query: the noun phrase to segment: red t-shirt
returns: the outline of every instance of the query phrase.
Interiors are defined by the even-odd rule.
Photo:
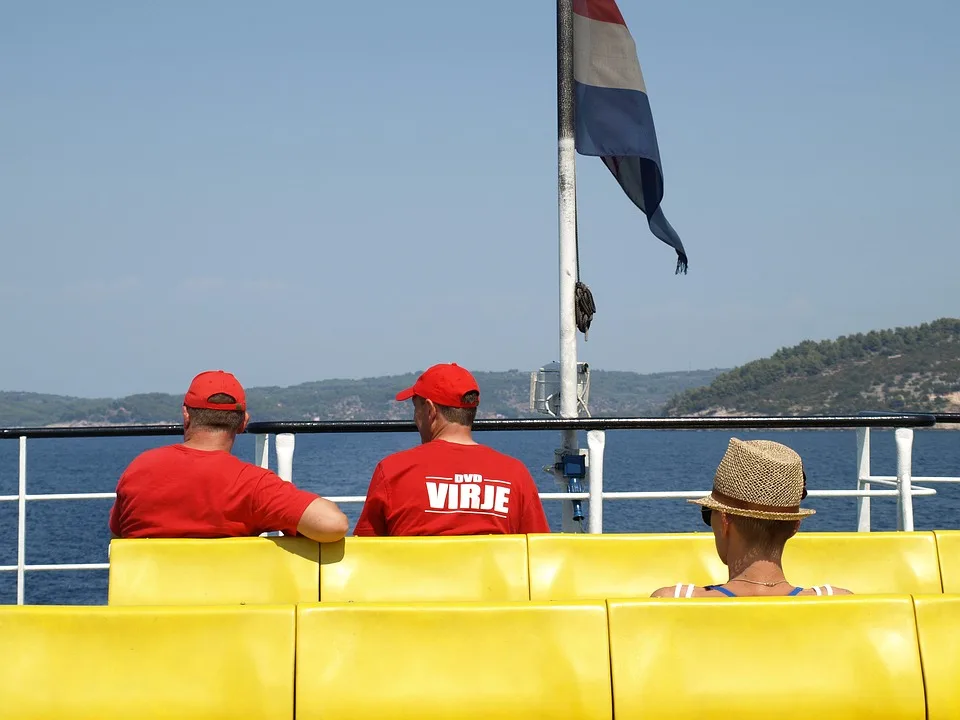
[[[260,535],[264,532],[278,530],[293,536],[304,511],[318,495],[298,488],[268,470],[243,461],[226,451],[204,451],[177,444],[146,451],[137,457],[126,469],[119,480],[116,499],[110,515],[110,528],[113,534],[123,538],[140,537],[175,537],[206,538]]]
[[[439,535],[519,534],[550,532],[536,486],[527,468],[519,461],[483,445],[465,445],[435,440],[384,458],[375,469],[363,508],[354,531],[355,535],[388,535],[392,536]]]

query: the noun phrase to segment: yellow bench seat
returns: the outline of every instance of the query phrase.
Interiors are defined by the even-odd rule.
[[[920,650],[926,693],[928,720],[955,720],[960,717],[960,595],[914,596]]]
[[[401,602],[440,601],[509,601],[530,599],[527,563],[527,541],[525,535],[489,535],[483,536],[398,537],[375,538],[367,537],[349,537],[338,543],[320,545],[320,600],[324,602],[369,601]]]
[[[208,539],[113,539],[110,549],[108,604],[118,606],[151,605],[292,604],[317,601],[319,594],[319,545],[315,542],[303,537],[247,537]]]
[[[636,534],[584,535],[538,534],[529,536],[530,596],[533,600],[562,600],[648,597],[657,588],[680,583],[705,584],[723,582],[729,577],[727,569],[718,557],[712,533],[677,533],[673,534]],[[907,594],[941,592],[941,582],[936,540],[932,532],[902,532],[850,533],[800,532],[787,543],[782,561],[789,581],[805,587],[827,584],[847,588],[858,594],[877,593]]]
[[[606,608],[603,603],[521,603],[320,603],[298,607],[296,682],[297,691],[296,720],[361,720],[387,718],[481,720],[536,718],[543,720],[612,720]]]
[[[617,720],[732,718],[739,720],[808,720],[812,718],[882,718],[886,720],[925,720],[924,687],[911,597],[829,597],[667,599],[608,602],[614,703]]]
[[[784,550],[783,565],[786,576],[793,583],[807,587],[827,583],[849,589],[858,594],[889,594],[940,593],[942,588],[936,540],[932,532],[801,532],[789,541]]]
[[[934,532],[938,551],[942,582],[943,592],[948,593],[960,594],[960,530],[949,531],[939,530]]]
[[[62,719],[87,720],[291,720],[294,711],[295,607],[263,605],[255,607],[93,607],[13,606],[0,609],[0,717],[21,720]]]

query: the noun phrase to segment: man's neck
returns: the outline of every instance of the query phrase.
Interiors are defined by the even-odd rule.
[[[470,428],[454,423],[448,423],[438,430],[432,439],[435,440],[442,440],[453,444],[470,445],[478,444],[473,440]]]
[[[205,451],[220,451],[231,452],[234,443],[235,437],[231,432],[204,430],[195,430],[188,433],[185,437],[183,445],[190,448]]]

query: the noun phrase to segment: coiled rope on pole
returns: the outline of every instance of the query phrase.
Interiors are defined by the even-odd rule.
[[[575,307],[576,325],[579,331],[583,333],[586,341],[589,328],[596,310],[596,306],[591,292],[587,285],[578,280],[575,285]]]
[[[580,280],[579,239],[578,227],[575,233],[576,263],[576,278],[574,300],[575,320],[577,329],[584,334],[585,342],[588,338],[588,332],[594,315],[596,311],[596,306],[592,293],[587,285]]]

